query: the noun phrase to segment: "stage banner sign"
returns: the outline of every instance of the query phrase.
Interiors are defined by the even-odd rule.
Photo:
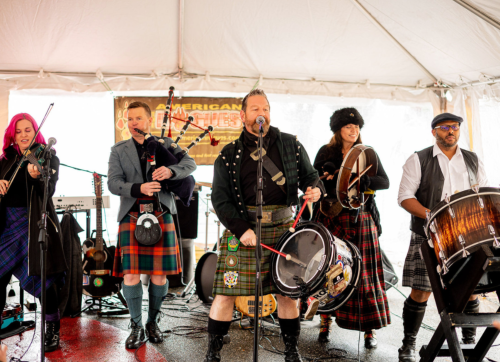
[[[220,141],[219,146],[211,146],[209,134],[204,139],[190,150],[189,155],[195,159],[197,165],[213,165],[221,149],[227,144],[238,138],[243,128],[240,116],[242,98],[183,97],[179,99],[174,97],[172,109],[172,116],[179,119],[187,120],[190,115],[195,119],[193,123],[205,129],[211,124],[214,128],[211,136]],[[146,103],[151,108],[153,120],[151,130],[152,134],[159,137],[161,133],[161,128],[165,112],[167,97],[116,97],[114,101],[115,115],[115,142],[130,139],[131,135],[127,126],[127,106],[134,101],[140,101]],[[204,131],[191,125],[178,145],[184,149]],[[178,120],[172,119],[171,131],[174,142],[185,123]],[[168,137],[168,127],[164,135]]]

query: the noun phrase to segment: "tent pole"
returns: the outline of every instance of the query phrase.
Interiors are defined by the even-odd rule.
[[[178,42],[178,62],[179,74],[180,78],[182,78],[183,66],[183,53],[184,47],[183,47],[184,25],[184,0],[179,0],[179,27],[178,31],[179,35]]]
[[[368,10],[362,6],[358,0],[351,0],[352,3],[375,25],[393,41],[396,45],[408,55],[410,59],[422,69],[427,75],[427,76],[431,78],[433,82],[437,82],[437,78],[414,57],[395,37],[377,20],[375,18]]]
[[[500,22],[497,21],[489,16],[485,13],[480,10],[467,2],[463,0],[452,0],[471,12],[485,21],[496,28],[500,30]]]

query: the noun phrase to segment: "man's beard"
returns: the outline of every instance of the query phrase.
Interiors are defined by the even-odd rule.
[[[452,135],[455,137],[455,141],[451,143],[447,142],[446,139],[441,137],[436,133],[436,135],[435,137],[438,143],[445,148],[450,148],[455,146],[458,142],[458,138],[456,135]],[[448,137],[449,135],[445,136]]]
[[[252,133],[257,134],[259,133],[260,125],[256,123],[256,121],[255,120],[251,121],[246,120],[245,125],[248,125],[248,128],[250,128],[252,132]],[[266,117],[265,121],[262,126],[264,131],[264,134],[267,134],[268,131],[270,126],[270,119],[269,121]]]

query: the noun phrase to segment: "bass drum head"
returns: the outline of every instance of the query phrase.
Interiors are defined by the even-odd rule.
[[[293,298],[297,298],[301,296],[301,289],[297,283],[298,276],[305,282],[304,291],[312,292],[323,281],[325,272],[329,267],[331,263],[334,250],[332,247],[333,241],[332,234],[321,224],[313,222],[304,222],[297,226],[294,233],[288,231],[283,234],[276,245],[276,249],[284,254],[288,254],[306,264],[306,267],[302,267],[294,262],[274,253],[271,256],[271,275],[276,286],[283,295]]]
[[[217,264],[218,257],[215,252],[206,252],[200,259],[197,264],[195,271],[195,276],[196,292],[200,300],[204,303],[212,303],[214,299],[212,292]]]
[[[361,269],[361,256],[359,250],[353,243],[335,238],[334,245],[335,243],[335,250],[336,258],[335,263],[342,262],[344,278],[348,284],[345,290],[344,290],[334,298],[327,297],[326,300],[321,301],[318,309],[317,314],[330,314],[338,309],[346,303],[350,299],[360,283]]]

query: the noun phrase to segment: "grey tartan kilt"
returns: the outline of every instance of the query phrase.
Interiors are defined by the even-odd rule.
[[[413,232],[411,234],[411,239],[409,249],[405,261],[403,272],[403,280],[402,285],[415,289],[428,292],[432,292],[432,290],[425,263],[420,254],[420,248],[422,243],[427,241],[427,239]]]

